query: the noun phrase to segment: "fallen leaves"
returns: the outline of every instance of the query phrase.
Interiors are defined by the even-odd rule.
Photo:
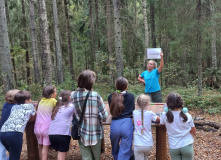
[[[197,130],[197,132],[195,136],[194,137],[194,160],[221,160],[221,129],[219,129],[218,132],[214,132],[214,133],[211,131],[207,132],[202,130]],[[101,156],[101,160],[111,160],[114,158],[113,157],[111,153],[111,144],[109,136],[110,131],[110,127],[111,126],[108,125],[104,126],[105,142],[105,151]],[[204,117],[204,120],[209,121],[215,122],[220,124],[221,122],[221,116],[218,114],[214,115],[210,115],[201,111],[202,110],[193,110],[188,112],[194,117]],[[80,160],[81,158],[80,150],[78,146],[78,142],[76,141],[71,140],[70,148],[67,159],[70,160]],[[22,151],[21,156],[21,160],[27,160],[27,151],[25,135],[24,136],[23,148]],[[57,154],[54,150],[50,149],[49,154],[49,159],[52,160],[56,160],[57,158]],[[156,149],[153,145],[153,149],[149,157],[150,160],[155,160],[156,154]],[[155,139],[156,137],[155,127],[153,127],[152,132],[153,130],[154,146],[156,141]],[[170,160],[168,145],[167,143],[167,160]]]

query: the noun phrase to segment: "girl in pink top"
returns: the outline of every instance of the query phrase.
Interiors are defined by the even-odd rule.
[[[39,155],[41,159],[42,160],[47,160],[48,158],[48,152],[50,144],[48,133],[50,122],[51,124],[52,118],[51,120],[52,111],[55,106],[57,102],[55,98],[56,98],[57,92],[56,93],[56,88],[52,86],[47,86],[43,89],[42,96],[43,97],[40,101],[38,105],[36,121],[35,122],[34,132],[37,138],[39,146]]]

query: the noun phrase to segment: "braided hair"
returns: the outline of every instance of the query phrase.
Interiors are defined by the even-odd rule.
[[[138,96],[137,100],[137,104],[140,108],[141,109],[141,113],[142,125],[141,134],[143,134],[144,127],[143,120],[143,116],[144,118],[143,113],[144,107],[148,106],[150,103],[150,97],[148,95],[142,94]]]

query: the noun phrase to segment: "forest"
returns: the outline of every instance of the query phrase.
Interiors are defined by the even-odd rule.
[[[97,77],[94,89],[103,92],[104,100],[109,93],[114,91],[114,82],[118,76],[125,76],[129,81],[130,85],[129,89],[136,95],[144,92],[144,86],[137,81],[137,77],[146,69],[147,61],[147,48],[162,48],[164,55],[164,67],[160,77],[160,81],[162,90],[169,88],[172,90],[176,90],[185,96],[186,103],[196,107],[200,106],[202,107],[211,106],[214,112],[219,112],[221,104],[220,96],[221,74],[221,37],[221,5],[218,0],[196,0],[192,1],[176,0],[58,0],[0,0],[0,52],[1,62],[0,79],[1,93],[2,91],[1,101],[3,101],[3,96],[9,89],[16,88],[30,90],[33,96],[33,99],[38,100],[43,86],[50,84],[57,86],[59,90],[65,89],[76,90],[77,78],[80,72],[86,69],[90,69],[95,71]],[[212,105],[217,106],[214,111]],[[194,92],[194,96],[190,94]]]
[[[164,103],[167,93],[176,92],[180,94],[184,101],[184,106],[188,108],[190,113],[193,117],[197,130],[197,134],[194,138],[194,159],[206,160],[211,159],[216,159],[220,157],[221,135],[220,123],[221,119],[221,26],[221,5],[220,0],[0,0],[0,114],[4,103],[4,96],[7,91],[14,88],[31,92],[32,100],[36,102],[40,100],[42,89],[48,85],[56,86],[58,92],[67,89],[73,91],[77,89],[77,83],[78,75],[85,69],[93,70],[96,74],[96,80],[92,90],[98,91],[106,103],[109,94],[115,92],[115,80],[123,75],[129,81],[128,92],[134,93],[135,97],[144,92],[145,86],[138,81],[138,76],[147,69],[147,48],[161,48],[163,52],[164,66],[160,76],[160,83]],[[110,126],[104,126],[104,132],[106,151],[101,155],[101,159],[112,159],[110,137]],[[81,159],[80,150],[77,143],[72,139],[67,159]],[[26,160],[27,156],[26,138],[24,138],[21,159]],[[56,159],[56,151],[49,150],[49,159]],[[149,159],[156,159],[156,148],[154,147]],[[167,159],[170,160],[169,152],[167,146]],[[156,133],[153,128],[153,137],[156,138]],[[158,66],[161,60],[157,60]]]

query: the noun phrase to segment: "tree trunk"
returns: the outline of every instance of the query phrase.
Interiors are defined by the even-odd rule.
[[[24,41],[25,41],[23,45],[24,45],[24,49],[26,50],[25,54],[26,58],[26,68],[27,84],[30,85],[31,83],[31,79],[30,75],[31,77],[30,70],[29,57],[29,53],[28,48],[29,50],[28,42],[28,38],[26,33],[24,36]],[[25,10],[25,4],[24,0],[22,0],[22,7],[23,21],[22,19],[23,23],[22,22],[23,26],[23,29],[26,30],[26,20],[25,13],[26,15]]]
[[[146,70],[147,64],[147,50],[149,42],[149,37],[148,26],[147,13],[146,8],[147,4],[146,6],[146,0],[143,0],[142,9],[143,7],[143,14],[144,22],[145,36],[145,44],[144,59],[144,70]]]
[[[32,48],[33,58],[34,74],[34,82],[36,83],[40,83],[40,73],[39,60],[39,56],[37,44],[36,27],[35,21],[35,17],[34,2],[33,0],[29,0],[29,7],[30,23],[30,30],[31,34]]]
[[[68,42],[68,48],[69,58],[70,62],[69,60],[70,65],[69,63],[71,78],[72,76],[72,81],[74,81],[74,76],[73,61],[73,53],[71,43],[71,33],[69,19],[68,8],[67,4],[68,6],[68,0],[64,0],[65,15],[66,19],[67,34]],[[73,87],[72,89],[74,89]]]
[[[201,8],[201,0],[198,0],[197,9],[197,28],[198,26],[197,35],[197,46],[198,62],[198,96],[202,96],[202,55],[201,51],[202,53],[201,49],[202,39],[200,30],[201,26],[201,15],[202,17]]]
[[[98,49],[100,49],[100,34],[98,34],[99,32],[99,9],[98,0],[95,0],[95,8],[96,22],[96,28],[97,36],[96,37],[98,45]]]
[[[90,39],[91,37],[90,41],[91,55],[91,63],[92,67],[91,65],[92,70],[94,70],[94,64],[96,61],[95,47],[94,42],[94,31],[93,16],[93,5],[92,0],[89,0],[89,17],[90,33]]]
[[[115,44],[116,60],[116,74],[117,78],[123,76],[123,69],[124,67],[123,62],[122,45],[121,30],[120,13],[120,0],[113,0],[114,14],[115,33]]]
[[[14,56],[15,55],[11,54],[11,58],[12,68],[12,72],[14,76],[15,86],[17,85],[17,77],[16,72],[15,61]],[[8,1],[6,0],[5,3],[5,9],[7,22],[7,26],[8,24],[9,26],[10,18],[8,10]],[[8,34],[9,38],[9,42],[11,47],[10,51],[12,54],[13,50],[12,47],[13,49],[12,35],[10,35],[10,31]]]
[[[211,45],[212,47],[212,68],[215,70],[217,70],[217,62],[216,47],[216,28],[215,30],[216,23],[214,15],[215,11],[214,6],[214,0],[210,0],[210,4],[211,18],[212,32],[211,36],[212,35]]]
[[[3,84],[3,92],[4,94],[9,90],[14,88],[13,83],[13,78],[11,62],[10,49],[9,42],[8,31],[6,15],[5,6],[5,2],[4,0],[0,0],[0,49],[1,65],[1,69]]]
[[[57,7],[57,3],[56,0],[53,0],[53,9],[54,21],[55,37],[55,44],[56,50],[55,48],[57,60],[57,66],[58,78],[58,82],[59,84],[63,83],[63,77],[62,62],[62,56],[60,44],[60,37],[58,25]]]
[[[41,37],[42,57],[42,69],[43,81],[44,85],[50,85],[52,83],[52,79],[51,62],[50,45],[48,29],[48,25],[47,14],[46,9],[45,0],[38,0],[39,4],[39,22],[41,33]]]
[[[156,42],[155,27],[155,8],[154,1],[152,0],[150,2],[150,13],[151,27],[151,38],[152,42],[151,40],[152,44],[152,48],[156,48]]]
[[[114,59],[113,55],[114,57],[113,45],[114,41],[113,43],[113,26],[112,22],[111,18],[112,20],[111,4],[111,0],[105,0],[106,8],[105,13],[106,11],[106,26],[107,42],[108,53],[109,69],[109,81],[111,85],[113,85],[115,80],[114,67]]]

